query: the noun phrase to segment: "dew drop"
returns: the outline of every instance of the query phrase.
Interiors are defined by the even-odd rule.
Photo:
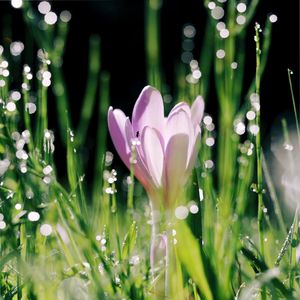
[[[35,113],[37,108],[35,104],[30,102],[26,104],[26,110],[27,110],[29,114],[33,114]]]
[[[23,5],[23,0],[11,0],[11,3],[12,7],[16,8],[17,9],[21,8]]]
[[[212,160],[206,160],[204,164],[206,169],[212,169],[214,166],[214,164]]]
[[[39,213],[35,211],[32,211],[28,213],[28,220],[34,222],[38,221],[40,219],[40,215]]]
[[[44,17],[44,21],[49,25],[54,25],[57,21],[57,16],[53,11],[52,13],[51,11],[47,13]]]
[[[175,210],[175,217],[178,219],[182,220],[186,219],[189,213],[189,209],[188,211],[187,207],[183,206],[178,206]]]
[[[244,13],[245,12],[247,8],[246,4],[241,2],[242,3],[238,3],[237,7],[237,11],[240,13]]]
[[[16,109],[16,104],[13,102],[11,101],[7,103],[6,107],[7,111],[12,112],[14,112]]]
[[[43,168],[43,171],[44,175],[48,175],[52,172],[53,168],[49,165],[47,165],[47,166]]]
[[[242,121],[238,121],[235,125],[235,131],[238,135],[242,135],[244,134],[246,130],[246,126],[245,125]]]
[[[256,113],[253,111],[248,111],[246,115],[246,118],[249,120],[254,120],[256,116]]]
[[[231,67],[233,70],[237,69],[238,65],[238,63],[236,62],[232,62],[231,65]]]
[[[227,29],[222,29],[220,32],[220,37],[224,39],[228,37],[229,37],[229,30]]]
[[[38,9],[40,13],[45,15],[50,12],[51,8],[51,7],[50,3],[46,1],[43,1],[39,3],[38,8]]]
[[[218,22],[216,26],[217,30],[220,31],[224,29],[226,29],[226,24],[223,22]]]
[[[69,22],[70,21],[72,16],[70,12],[71,11],[65,10],[61,12],[60,15],[60,20],[65,23]]]
[[[51,178],[48,176],[44,176],[43,178],[43,182],[48,185],[49,184],[51,183]]]
[[[210,125],[212,122],[213,121],[211,116],[205,116],[203,120],[203,123],[206,125]]]
[[[197,214],[199,211],[199,207],[195,204],[194,204],[190,206],[190,212],[193,214]]]
[[[52,226],[48,224],[42,224],[40,228],[40,231],[41,235],[46,236],[47,236],[51,235],[52,231]]]
[[[199,197],[200,201],[203,201],[204,199],[204,194],[202,189],[200,187],[198,193],[199,191]]]
[[[4,230],[6,228],[6,224],[5,221],[0,221],[0,230]]]
[[[218,6],[215,7],[215,8],[211,10],[211,14],[214,19],[218,20],[223,18],[224,14],[224,9],[222,7]]]
[[[250,133],[254,134],[252,135],[257,135],[259,132],[259,126],[254,124],[252,125],[250,125],[249,128]]]
[[[215,2],[212,1],[207,4],[209,5],[207,5],[210,10],[214,9],[216,6]]]
[[[238,15],[240,16],[237,16],[236,20],[237,24],[242,25],[246,23],[246,17],[242,15]]]
[[[10,44],[10,51],[13,56],[17,56],[21,54],[24,49],[24,45],[23,43],[19,41],[15,41]]]
[[[217,58],[222,59],[225,57],[225,51],[222,49],[218,49],[220,50],[217,50],[216,54]]]
[[[192,25],[186,25],[185,27],[184,25],[183,33],[185,37],[189,38],[193,38],[195,36],[196,32],[196,30],[194,26]]]
[[[205,142],[207,146],[212,147],[215,143],[215,139],[212,137],[208,137]]]
[[[273,23],[277,22],[278,18],[277,15],[273,14],[269,16],[269,20],[272,24]]]

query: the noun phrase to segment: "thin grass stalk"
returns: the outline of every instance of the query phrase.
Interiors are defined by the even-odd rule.
[[[280,228],[283,233],[286,234],[286,227],[282,213],[281,206],[280,208],[279,200],[276,193],[275,187],[272,180],[271,175],[268,168],[263,152],[262,155],[262,164],[263,172],[266,182],[268,189],[270,193],[271,199],[273,200],[274,206],[274,211],[279,223]]]
[[[292,82],[291,77],[291,76],[293,73],[289,68],[288,71],[288,77],[290,90],[292,99],[294,115],[295,119],[297,133],[298,139],[299,148],[300,146],[300,132],[298,116],[297,111],[295,99],[294,95]]]
[[[155,87],[159,90],[161,90],[162,82],[160,66],[160,10],[162,1],[158,0],[146,0],[145,11],[145,34],[146,42],[145,40],[146,48],[147,77],[148,84],[149,84]]]
[[[29,112],[29,109],[27,109],[27,106],[29,102],[29,94],[27,89],[25,88],[22,89],[23,101],[23,115],[25,128],[29,131],[31,135],[30,138],[29,145],[28,143],[29,152],[32,152],[33,150],[33,144],[34,144],[32,132],[31,123]],[[29,81],[24,71],[23,76],[23,81],[25,85],[29,86]]]
[[[105,165],[105,153],[106,149],[107,129],[107,114],[109,103],[109,98],[110,92],[109,88],[110,76],[107,72],[101,72],[100,77],[100,88],[99,92],[98,113],[98,123],[96,143],[96,152],[94,173],[93,180],[92,193],[93,205],[93,212],[94,226],[98,227],[99,223],[99,219],[101,207],[104,208],[103,201],[103,173]]]
[[[296,268],[298,263],[297,258],[297,249],[295,245],[294,244],[295,240],[296,242],[300,239],[298,239],[299,227],[299,223],[298,219],[299,219],[298,213],[298,209],[299,207],[297,206],[296,210],[293,224],[294,224],[292,235],[291,247],[290,264],[290,269],[291,267],[290,273],[289,284],[292,291],[297,284],[296,275]]]
[[[96,36],[91,36],[89,43],[89,66],[87,82],[86,89],[81,111],[80,120],[78,127],[76,139],[76,145],[84,145],[87,135],[88,126],[89,126],[95,104],[98,83],[100,67],[100,39]]]
[[[258,194],[258,226],[260,241],[260,247],[261,255],[264,256],[264,247],[263,226],[262,222],[263,216],[263,204],[262,181],[262,162],[261,145],[260,122],[260,110],[258,110],[256,114],[256,125],[258,126],[259,130],[256,136],[256,152],[257,160],[256,158],[257,163],[256,167],[257,171],[257,185],[256,190]],[[259,24],[256,24],[255,29],[256,54],[256,93],[259,99],[260,91],[260,56],[261,52],[260,47],[260,39],[259,34],[260,28]]]
[[[264,239],[263,216],[263,211],[264,207],[263,196],[263,189],[262,166],[262,153],[261,138],[260,115],[260,109],[257,110],[255,123],[258,128],[258,132],[256,135],[256,161],[257,181],[256,190],[258,197],[258,210],[257,219],[259,239],[260,249],[261,256],[264,257]],[[259,104],[260,102],[259,95],[260,97],[260,83],[261,79],[260,64],[261,49],[260,48],[260,25],[256,22],[255,29],[256,56],[256,80],[255,78],[256,86],[256,94],[258,97]],[[262,287],[261,294],[261,299],[264,300],[266,299],[266,291],[265,287]]]

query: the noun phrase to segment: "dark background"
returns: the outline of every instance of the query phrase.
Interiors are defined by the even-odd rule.
[[[76,127],[85,87],[88,61],[88,43],[90,34],[97,34],[101,36],[102,56],[102,69],[107,71],[111,74],[110,91],[112,106],[122,108],[129,116],[134,103],[141,90],[147,83],[146,78],[144,36],[144,0],[100,0],[98,1],[51,1],[53,11],[57,13],[65,9],[69,10],[72,14],[63,67],[70,97],[73,122]],[[293,80],[296,99],[299,99],[299,2],[295,0],[261,0],[252,23],[249,28],[247,47],[245,87],[246,91],[253,77],[255,70],[255,44],[253,40],[254,34],[254,22],[258,22],[263,25],[268,15],[273,12],[278,16],[278,20],[273,27],[273,37],[266,71],[263,78],[261,90],[262,118],[263,131],[267,137],[274,121],[285,111],[291,111],[292,105],[288,83],[287,68],[294,70]],[[192,23],[197,30],[194,53],[195,59],[199,56],[203,38],[206,18],[206,13],[201,0],[165,0],[162,7],[161,21],[162,62],[167,82],[171,88],[171,94],[174,75],[174,66],[179,61],[181,53],[182,31],[183,24]],[[21,11],[12,8],[9,1],[0,1],[0,28],[3,28],[2,39],[4,43],[11,40],[20,40],[24,42],[26,47],[26,28],[23,22]],[[207,111],[217,117],[216,101],[213,90],[209,96]],[[54,112],[49,125],[55,129],[56,125]],[[90,139],[92,142],[96,134],[90,129]],[[32,5],[38,5],[37,1]]]

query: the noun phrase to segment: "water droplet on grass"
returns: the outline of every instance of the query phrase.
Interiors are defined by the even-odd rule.
[[[65,23],[69,22],[70,21],[72,16],[70,12],[67,10],[65,10],[61,12],[60,15],[60,20]]]
[[[47,236],[51,235],[52,231],[52,226],[48,224],[42,224],[40,228],[40,231],[41,235],[46,236]]]
[[[196,32],[196,30],[194,26],[190,24],[185,26],[184,25],[183,32],[184,36],[188,38],[193,38],[195,36]]]
[[[38,221],[40,219],[40,215],[39,213],[35,211],[32,211],[28,213],[28,220],[34,222]]]
[[[273,23],[277,22],[278,18],[277,15],[273,14],[269,16],[269,19],[271,23]]]
[[[199,200],[202,201],[204,200],[204,194],[202,189],[200,187],[199,190]]]
[[[218,6],[215,7],[215,8],[211,10],[211,14],[214,19],[218,20],[223,18],[224,14],[224,9],[222,7]]]
[[[240,16],[237,16],[236,21],[238,25],[244,25],[246,22],[246,17],[242,15],[238,15]]]
[[[197,214],[199,211],[199,207],[195,204],[194,204],[190,206],[190,212],[193,214]]]
[[[21,8],[23,5],[23,0],[11,0],[11,3],[12,7],[16,8],[17,9]]]
[[[237,7],[237,11],[240,13],[244,13],[246,11],[247,7],[247,5],[245,3],[241,2],[242,3],[238,3],[236,9]]]
[[[56,14],[55,13],[50,11],[51,12],[49,12],[44,16],[44,20],[46,24],[50,25],[54,25],[57,21],[57,19],[58,19]]]
[[[49,175],[53,170],[53,168],[49,165],[47,165],[47,166],[43,168],[43,171],[44,175]]]
[[[238,65],[238,63],[236,62],[232,62],[231,65],[231,67],[233,70],[237,69]]]
[[[24,49],[24,45],[23,43],[19,41],[15,41],[10,44],[10,51],[13,56],[17,56],[21,54]]]
[[[206,145],[210,147],[212,147],[215,143],[215,139],[212,137],[208,137],[206,140]]]
[[[6,228],[6,224],[5,221],[0,221],[0,230],[2,230]]]
[[[38,10],[40,13],[45,15],[46,14],[50,12],[51,8],[51,7],[50,3],[46,1],[41,1],[43,2],[40,2],[38,6]]]
[[[6,107],[7,111],[12,112],[14,112],[16,109],[16,104],[13,102],[11,101],[7,103]]]
[[[186,219],[189,213],[189,211],[186,206],[180,205],[182,206],[178,206],[175,210],[175,217],[180,220],[182,220]]]
[[[216,56],[218,59],[223,59],[225,56],[225,51],[223,49],[219,49],[218,51],[217,49]]]

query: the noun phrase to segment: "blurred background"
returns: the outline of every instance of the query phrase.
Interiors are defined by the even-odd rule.
[[[142,89],[147,84],[146,75],[144,21],[144,0],[100,0],[98,1],[51,1],[52,10],[58,14],[64,10],[70,11],[72,16],[70,23],[63,64],[62,68],[65,75],[71,101],[71,111],[73,122],[76,126],[85,89],[88,65],[89,39],[91,35],[99,35],[101,39],[101,60],[102,70],[108,71],[110,75],[110,97],[111,105],[121,108],[130,115],[134,102]],[[253,30],[248,32],[246,48],[246,72],[244,80],[248,89],[255,72],[254,22],[258,22],[263,26],[266,19],[271,13],[277,15],[278,21],[274,24],[270,51],[267,66],[263,77],[261,89],[262,123],[263,132],[265,137],[264,141],[268,142],[272,124],[287,111],[292,116],[292,105],[288,83],[287,68],[293,70],[294,74],[292,79],[295,87],[295,97],[299,99],[298,83],[299,79],[299,2],[291,0],[284,1],[276,0],[263,0],[259,4],[251,26]],[[203,39],[207,14],[203,1],[197,0],[163,0],[161,14],[161,31],[162,65],[167,85],[166,89],[170,95],[174,94],[175,69],[181,59],[183,36],[182,32],[184,24],[192,24],[196,30],[191,51],[196,60],[199,57]],[[22,17],[22,11],[17,9],[13,8],[10,1],[0,1],[0,34],[2,46],[8,46],[13,41],[19,40],[23,42],[25,47],[22,57],[15,58],[30,65],[36,65],[36,57],[31,54],[36,53],[38,49],[32,38],[33,33],[27,30]],[[214,90],[214,79],[212,78],[208,96],[208,103],[206,111],[217,117],[217,103]],[[95,119],[91,123],[87,145],[87,154],[93,149],[95,141]],[[51,101],[48,102],[53,115],[49,117],[50,127],[55,131],[57,126],[55,109],[51,108]],[[33,0],[32,5],[37,8],[39,2]]]

